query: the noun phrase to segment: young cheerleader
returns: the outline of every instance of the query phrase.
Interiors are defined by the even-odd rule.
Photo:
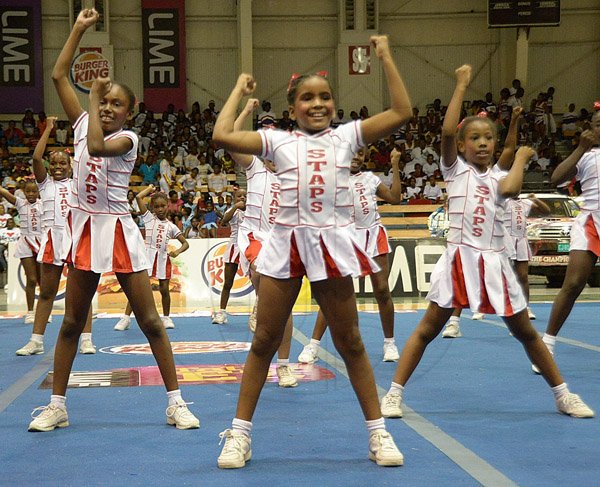
[[[25,346],[16,351],[16,355],[25,356],[44,353],[43,339],[53,306],[62,274],[64,263],[60,258],[60,253],[65,229],[66,217],[71,199],[72,186],[70,157],[68,153],[60,151],[50,153],[48,171],[44,164],[43,157],[50,134],[56,122],[56,117],[48,117],[46,127],[34,151],[32,166],[33,171],[41,196],[42,214],[41,218],[43,231],[37,259],[40,264],[40,291],[36,309],[33,330],[30,340]],[[79,352],[83,354],[94,354],[96,350],[92,341],[92,313],[91,306],[81,338]]]
[[[17,197],[4,188],[0,186],[0,196],[4,197],[8,202],[16,207],[19,215],[21,234],[16,244],[15,257],[19,258],[25,272],[26,280],[25,292],[26,296],[27,312],[24,322],[28,324],[33,324],[35,315],[34,307],[36,286],[40,283],[40,271],[36,259],[40,246],[40,240],[42,232],[42,207],[36,182],[28,179],[23,190],[26,198]]]
[[[233,160],[245,169],[247,181],[248,194],[245,216],[238,233],[238,244],[240,255],[240,264],[245,275],[249,276],[258,297],[260,287],[260,275],[256,269],[256,262],[272,227],[279,209],[280,191],[280,184],[274,173],[275,168],[272,162],[268,160],[263,161],[257,157],[238,153],[232,153]],[[296,387],[298,383],[289,365],[289,359],[293,329],[293,320],[291,312],[286,323],[281,343],[277,351],[277,366],[278,386],[287,388]],[[259,105],[259,100],[250,98],[240,116],[235,121],[234,130],[241,130],[246,120]],[[256,313],[258,300],[257,296],[248,323],[250,330],[254,333],[256,329]]]
[[[580,182],[583,200],[581,213],[577,217],[571,229],[569,259],[565,278],[562,288],[555,298],[543,340],[551,354],[553,354],[557,335],[568,317],[577,298],[585,286],[600,254],[600,192],[598,188],[598,176],[600,169],[600,102],[595,102],[596,111],[591,118],[591,127],[582,133],[577,147],[554,171],[551,177],[552,184],[559,185],[575,178]]]
[[[171,302],[169,288],[172,270],[171,259],[176,257],[183,252],[189,249],[189,244],[177,226],[167,219],[167,208],[169,199],[164,192],[155,192],[151,198],[151,213],[143,200],[156,190],[155,186],[151,185],[136,194],[136,198],[145,226],[145,243],[148,260],[153,266],[148,270],[150,277],[158,279],[163,312],[161,319],[165,329],[171,329],[175,326],[170,316],[170,306]],[[124,314],[113,329],[122,332],[130,327],[132,308],[128,301]],[[168,244],[171,239],[177,239],[182,245],[176,250],[168,251]]]
[[[507,198],[518,195],[522,184],[524,166],[533,154],[533,149],[523,147],[517,152],[512,168],[507,174],[491,171],[489,167],[496,139],[495,125],[487,118],[467,117],[456,130],[463,98],[471,78],[471,66],[465,65],[456,70],[457,84],[445,117],[442,130],[442,167],[449,197],[450,227],[447,240],[447,249],[438,262],[431,276],[430,304],[424,316],[406,343],[401,355],[391,388],[382,400],[381,410],[385,417],[402,417],[401,403],[404,387],[418,364],[428,344],[438,335],[455,308],[469,307],[474,311],[497,314],[502,317],[511,332],[522,344],[531,360],[539,366],[554,395],[558,412],[581,418],[593,417],[594,413],[577,395],[569,392],[550,354],[528,318],[523,292],[504,249],[502,220],[503,206]]]
[[[403,457],[385,427],[378,403],[373,372],[360,335],[352,277],[376,272],[380,269],[366,254],[354,238],[352,222],[352,197],[350,191],[350,165],[353,154],[360,148],[394,132],[410,117],[412,105],[393,60],[386,36],[371,36],[371,43],[383,66],[389,87],[391,108],[380,114],[331,129],[330,124],[335,112],[335,105],[329,80],[319,74],[292,77],[288,92],[289,111],[299,128],[294,132],[263,128],[257,132],[234,131],[235,111],[242,97],[255,91],[255,82],[250,75],[242,74],[220,114],[213,135],[215,142],[231,152],[259,155],[274,162],[281,187],[280,207],[268,239],[258,258],[257,270],[261,275],[256,331],[244,368],[236,415],[231,428],[224,431],[221,436],[226,441],[217,463],[220,468],[241,468],[251,457],[251,420],[268,372],[271,360],[281,341],[285,327],[300,289],[303,275],[311,282],[312,292],[330,326],[334,344],[344,361],[364,414],[369,432],[369,458],[379,465],[402,465]]]
[[[495,164],[492,168],[492,172],[497,173],[510,170],[514,159],[518,140],[519,122],[523,110],[520,106],[514,108],[510,115],[510,122],[504,143],[504,147]],[[462,336],[460,329],[460,318],[462,309],[456,308],[445,327],[442,333],[442,338],[457,338]],[[476,320],[484,320],[485,314],[478,312],[474,312],[471,319]],[[481,112],[477,115],[487,117],[487,112]]]
[[[230,209],[225,212],[221,221],[222,225],[229,223],[231,230],[230,238],[225,252],[224,261],[225,269],[223,286],[220,298],[220,309],[212,314],[212,323],[221,325],[228,323],[226,309],[230,294],[238,268],[240,259],[240,255],[237,241],[238,239],[238,230],[244,218],[244,212],[246,208],[246,191],[239,188],[234,195],[234,204]]]
[[[394,148],[391,157],[393,180],[391,188],[384,185],[378,177],[370,172],[361,172],[366,153],[364,149],[359,149],[352,159],[351,168],[351,187],[353,191],[354,216],[357,238],[361,245],[368,255],[374,259],[380,267],[380,271],[370,275],[375,298],[378,306],[384,336],[383,353],[383,361],[398,361],[399,355],[394,339],[394,307],[388,283],[389,269],[388,255],[391,251],[388,241],[388,236],[385,228],[381,223],[377,205],[378,198],[393,204],[399,204],[402,198],[402,187],[398,165],[401,153]],[[317,360],[320,341],[327,326],[323,314],[319,311],[310,343],[304,347],[298,358],[299,363],[313,363]]]
[[[180,429],[199,428],[199,422],[188,409],[181,396],[170,343],[155,306],[147,270],[149,266],[141,235],[130,214],[126,197],[129,179],[136,158],[138,139],[135,133],[122,128],[133,112],[135,97],[129,88],[105,78],[94,79],[89,96],[89,113],[84,111],[69,80],[69,68],[76,49],[85,31],[97,22],[99,15],[94,9],[84,9],[79,15],[55,65],[52,77],[63,107],[74,128],[75,152],[73,174],[73,201],[67,217],[67,231],[61,256],[70,264],[66,293],[65,315],[57,341],[54,362],[53,389],[50,404],[37,410],[38,414],[29,425],[29,431],[48,431],[69,425],[65,394],[80,335],[101,274],[105,272],[114,272],[130,302],[140,327],[148,339],[159,368],[168,395],[167,423]]]

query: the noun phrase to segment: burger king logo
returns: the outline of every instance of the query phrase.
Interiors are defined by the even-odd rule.
[[[199,341],[195,342],[171,342],[173,354],[196,354],[213,353],[236,352],[245,352],[249,351],[251,343],[247,342],[229,342],[207,341]],[[144,355],[149,355],[153,352],[147,342],[142,344],[131,344],[105,347],[100,349],[100,353],[113,354]]]
[[[61,275],[57,292],[56,296],[54,300],[59,301],[65,298],[68,268],[64,265]],[[19,265],[17,273],[17,278],[19,286],[20,286],[24,292],[26,288],[26,276],[24,268],[19,261]],[[39,300],[39,288],[36,287],[36,291],[35,298]]]
[[[205,283],[210,289],[213,294],[220,295],[223,288],[225,269],[225,254],[227,247],[227,242],[223,242],[215,245],[208,250],[203,259],[201,267],[202,277]],[[243,275],[241,269],[238,265],[238,270],[235,277],[230,296],[239,298],[249,294],[253,289],[252,283],[248,277]]]
[[[110,72],[110,64],[108,59],[99,52],[95,51],[86,51],[77,56],[72,63],[70,72],[71,80],[77,89],[85,93],[89,93],[93,82],[96,78],[103,77],[108,77]]]

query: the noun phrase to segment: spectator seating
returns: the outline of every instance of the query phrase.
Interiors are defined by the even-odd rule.
[[[431,236],[427,226],[428,216],[441,205],[431,204],[416,204],[414,205],[383,205],[378,208],[381,218],[381,222],[386,228],[390,238],[426,238]]]

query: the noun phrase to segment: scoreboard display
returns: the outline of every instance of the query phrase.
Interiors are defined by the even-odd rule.
[[[509,27],[532,26],[556,26],[560,24],[560,0],[488,0],[488,27]]]

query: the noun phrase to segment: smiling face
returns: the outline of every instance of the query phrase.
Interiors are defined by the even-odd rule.
[[[304,80],[297,86],[294,100],[294,104],[290,106],[290,117],[295,120],[300,128],[309,133],[315,133],[328,128],[335,112],[335,105],[330,85],[327,79],[320,76],[315,75]]]
[[[53,179],[56,181],[60,181],[65,179],[69,177],[71,173],[71,168],[69,156],[64,152],[54,152],[50,155],[49,162],[48,171]]]
[[[100,102],[100,117],[102,130],[106,135],[117,131],[121,129],[127,120],[132,114],[133,101],[129,93],[121,86],[117,84],[113,84],[109,92],[104,96]]]
[[[366,152],[364,148],[360,148],[354,155],[352,159],[350,169],[352,174],[359,173],[364,163],[366,155]]]
[[[464,129],[464,131],[458,141],[458,150],[468,162],[483,169],[487,168],[491,162],[494,151],[495,141],[495,133],[490,123],[483,119],[471,121]]]

